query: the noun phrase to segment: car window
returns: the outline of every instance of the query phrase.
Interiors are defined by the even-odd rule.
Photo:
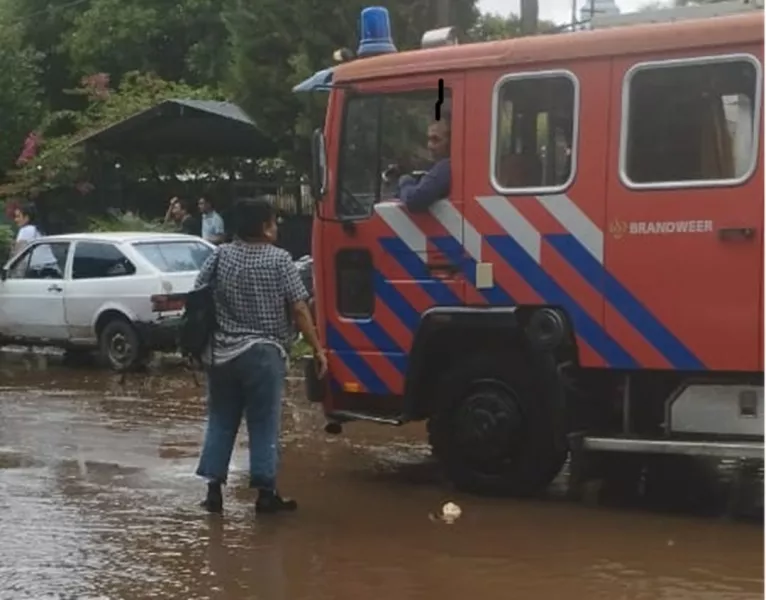
[[[154,266],[162,272],[181,272],[198,270],[213,251],[208,245],[200,242],[160,242],[156,243],[134,243],[136,250]]]
[[[28,248],[11,267],[8,274],[8,279],[63,279],[69,246],[68,242],[36,244]]]
[[[136,272],[135,266],[130,261],[114,244],[93,242],[78,242],[74,251],[72,279],[86,279],[107,278],[132,275]]]

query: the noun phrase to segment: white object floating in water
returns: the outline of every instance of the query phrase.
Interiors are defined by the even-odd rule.
[[[448,502],[443,505],[442,509],[442,513],[441,517],[446,523],[451,524],[455,521],[461,516],[462,512],[461,508],[453,502]]]

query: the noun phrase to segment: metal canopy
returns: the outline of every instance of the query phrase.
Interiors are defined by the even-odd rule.
[[[83,137],[76,142],[94,149],[109,151],[126,156],[141,154],[156,156],[165,155],[175,155],[209,157],[261,157],[274,155],[274,145],[239,106],[228,102],[178,99],[171,98],[112,125]]]
[[[332,83],[334,68],[330,67],[318,71],[308,78],[293,87],[292,91],[295,93],[311,92],[318,91],[329,91],[332,87]]]

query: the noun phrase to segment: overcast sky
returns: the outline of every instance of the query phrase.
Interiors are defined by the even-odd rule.
[[[571,22],[572,0],[539,0],[539,18],[560,23]],[[505,16],[511,13],[519,14],[520,0],[478,0],[478,6],[482,12],[498,13]],[[622,13],[633,12],[638,8],[647,4],[647,0],[615,0]],[[579,14],[580,5],[585,4],[584,0],[577,0],[577,8]]]

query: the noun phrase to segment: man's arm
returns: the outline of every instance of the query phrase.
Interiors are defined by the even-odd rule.
[[[309,294],[302,282],[300,275],[296,267],[290,258],[286,256],[282,272],[282,280],[284,287],[284,293],[286,301],[290,307],[297,326],[307,341],[311,346],[315,353],[321,352],[321,349],[312,318],[308,309],[307,301],[309,297]]]
[[[449,160],[445,159],[437,163],[416,183],[411,177],[404,176],[399,186],[399,198],[412,212],[421,212],[427,210],[432,204],[441,199],[445,198],[449,195],[451,174]]]
[[[164,219],[163,224],[167,224],[171,221],[172,217],[172,212],[173,204],[178,200],[177,197],[172,197],[169,202],[169,203]]]

